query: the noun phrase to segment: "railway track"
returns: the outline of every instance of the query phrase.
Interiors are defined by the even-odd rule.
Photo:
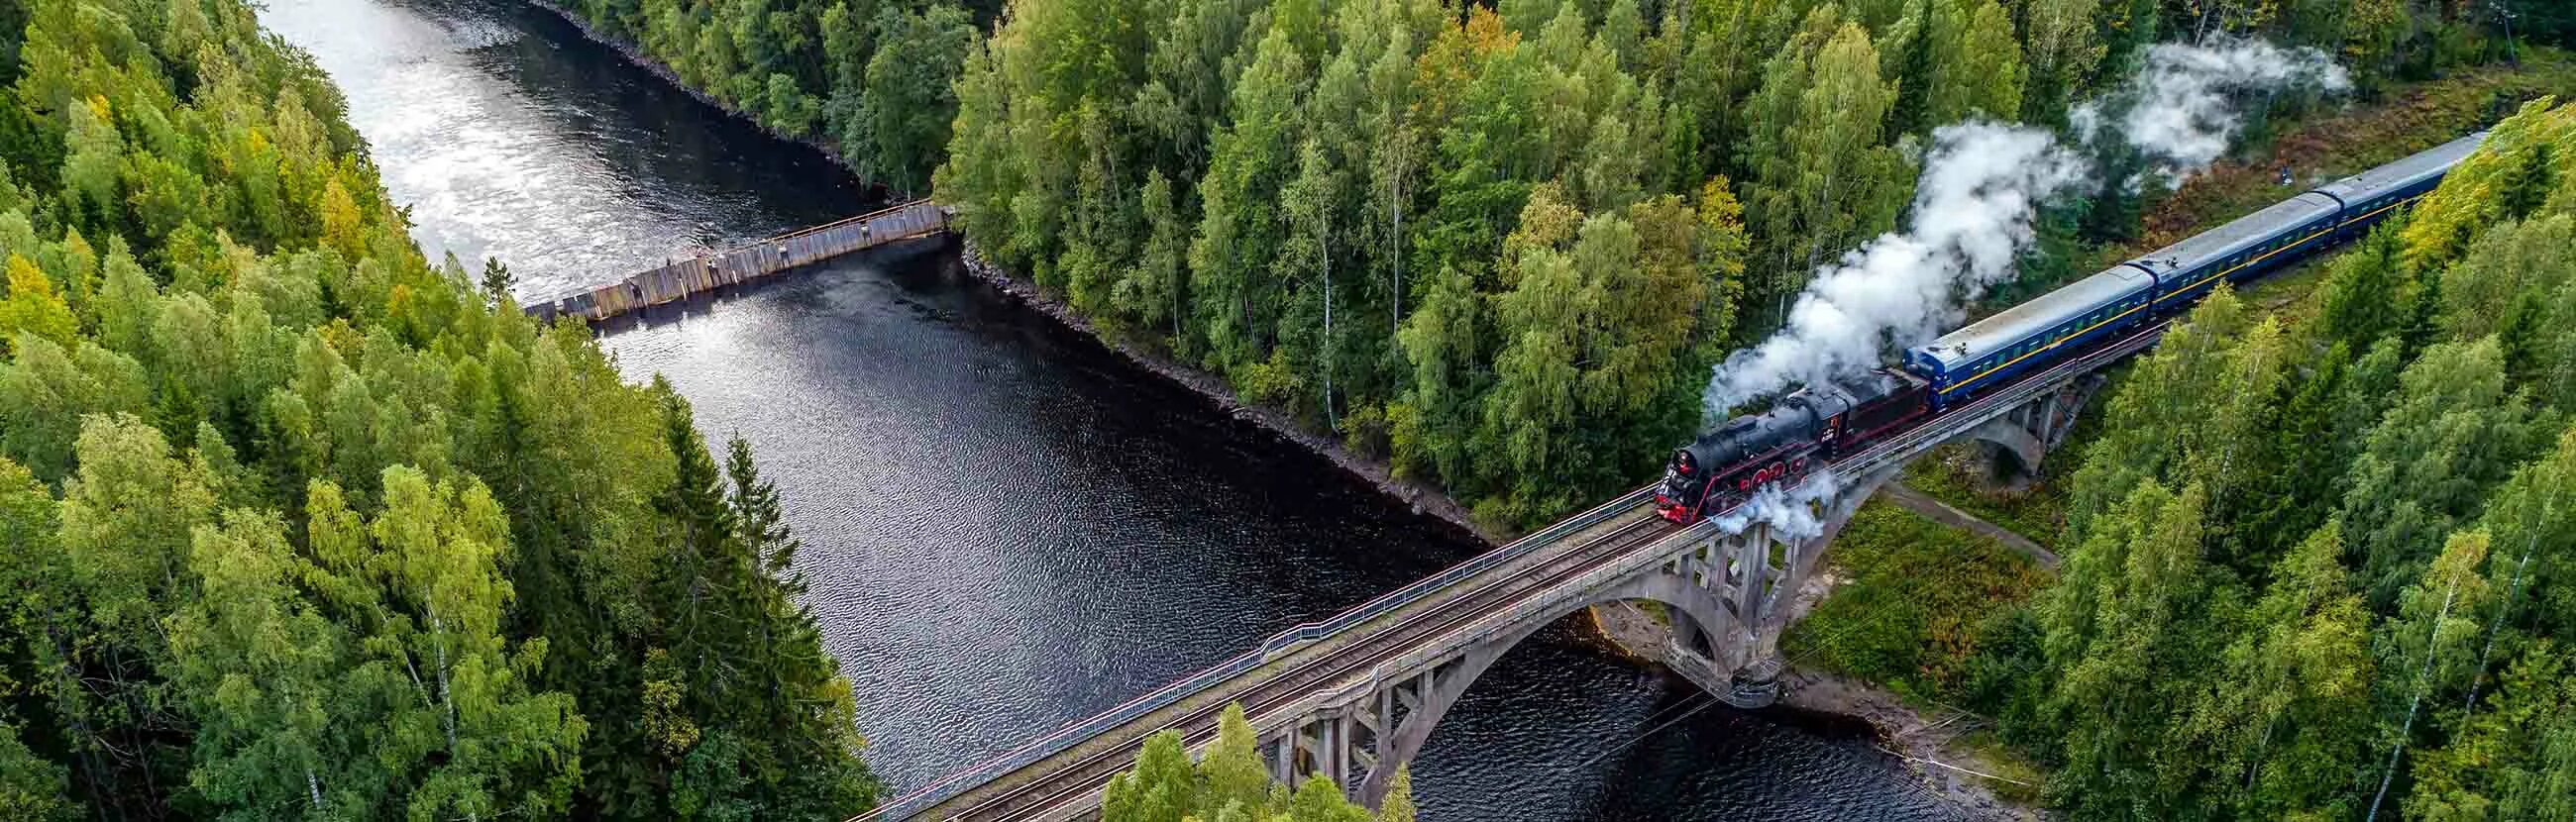
[[[1493,612],[1495,605],[1581,577],[1680,529],[1652,515],[1629,521],[1566,552],[1540,561],[1536,573],[1504,576],[1359,638],[1354,645],[1325,653],[1249,685],[1241,693],[1200,706],[1173,722],[1143,729],[1080,760],[1049,778],[1018,786],[942,818],[1004,822],[1037,819],[1069,799],[1103,788],[1109,780],[1129,765],[1146,737],[1168,728],[1181,729],[1186,743],[1195,746],[1212,738],[1225,705],[1241,702],[1248,714],[1257,717],[1295,703],[1322,688],[1352,677],[1366,675],[1378,664],[1405,653],[1423,639],[1461,628]]]

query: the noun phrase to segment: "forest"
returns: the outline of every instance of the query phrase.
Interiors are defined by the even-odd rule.
[[[2069,101],[2100,89],[2143,42],[2239,31],[2332,50],[2363,96],[2531,47],[2502,33],[2567,42],[2566,8],[2355,3],[2078,3],[1702,4],[1649,14],[1629,3],[1453,10],[1382,1],[1319,11],[1292,1],[1146,15],[1017,5],[962,75],[957,137],[938,183],[981,248],[1117,330],[1208,365],[1248,395],[1287,405],[1480,502],[1480,513],[1526,523],[1583,498],[1645,473],[1653,453],[1699,426],[1699,379],[1722,352],[1769,331],[1813,264],[1889,227],[1904,207],[1923,128],[1976,114],[2066,126]],[[2063,571],[2051,582],[2022,567],[2010,585],[2039,593],[1961,634],[1940,669],[1921,671],[1929,695],[1985,713],[2046,776],[2041,800],[2069,819],[2565,819],[2576,803],[2576,567],[2576,164],[2576,105],[2523,104],[2437,194],[2328,263],[2313,318],[2279,318],[2222,291],[2122,375],[2064,493]],[[1255,818],[1364,818],[1321,802],[1306,812],[1231,786],[1219,751],[1192,766],[1173,740],[1147,750],[1111,797],[1108,819]],[[2132,244],[2153,188],[2048,213],[2025,280]]]
[[[625,384],[585,327],[530,321],[509,298],[507,268],[425,260],[344,113],[343,98],[307,57],[264,33],[244,0],[34,0],[0,6],[0,262],[7,276],[0,317],[0,814],[16,820],[152,819],[839,818],[874,799],[848,685],[822,647],[788,564],[798,544],[781,523],[779,499],[738,440],[719,462],[669,386]]]
[[[2427,200],[2330,263],[2315,318],[2291,325],[2223,292],[2205,303],[2125,376],[2066,491],[2064,572],[2029,603],[1987,621],[1955,695],[2000,718],[2003,731],[2053,770],[2046,796],[2072,818],[2513,820],[2567,818],[2576,803],[2576,533],[2576,330],[2576,106],[2538,100],[2510,119]]]
[[[739,440],[718,460],[669,385],[626,385],[583,326],[535,324],[509,298],[506,266],[424,258],[322,73],[260,30],[244,0],[9,0],[0,7],[0,501],[0,799],[22,818],[835,818],[874,801],[849,691],[803,606],[778,499]],[[2119,82],[2149,43],[2249,35],[2331,51],[2363,96],[2570,37],[2576,13],[2554,0],[1854,0],[1503,0],[1494,8],[1409,0],[1027,0],[999,9],[839,0],[588,0],[569,9],[775,130],[829,144],[870,179],[949,203],[983,255],[1059,295],[1112,334],[1180,357],[1514,526],[1539,521],[1633,482],[1702,424],[1701,385],[1723,355],[1774,330],[1815,269],[1901,219],[1930,130],[1969,117],[2068,126],[2075,103]],[[2048,800],[2073,818],[2567,818],[2576,788],[2576,604],[2571,604],[2576,383],[2576,108],[2528,105],[2429,202],[2334,262],[2318,319],[2293,327],[2222,295],[2127,375],[2069,490],[2063,575],[2030,603],[1985,624],[1956,687],[2051,771]],[[1198,764],[1162,739],[1110,796],[1114,818],[1364,819],[1328,786],[1273,787],[1242,770],[1243,728]],[[2048,216],[2030,277],[2133,236],[2154,188],[2095,197]]]
[[[1705,421],[1699,392],[1712,364],[1778,327],[1817,266],[1898,224],[1931,130],[1972,117],[2066,127],[2073,105],[2119,84],[2151,43],[2246,36],[2323,49],[2352,70],[2362,98],[2461,65],[2491,62],[2576,31],[2576,13],[2544,0],[2444,5],[2380,0],[1503,0],[1492,6],[1416,0],[1029,0],[996,10],[845,0],[592,0],[571,10],[772,128],[832,143],[865,175],[911,191],[924,172],[983,256],[1067,302],[1109,334],[1221,374],[1241,397],[1294,413],[1302,423],[1443,488],[1504,531],[1542,522],[1632,484]],[[2151,189],[2095,197],[2050,214],[2028,281],[2050,282],[2089,260],[2083,250],[2131,238]]]

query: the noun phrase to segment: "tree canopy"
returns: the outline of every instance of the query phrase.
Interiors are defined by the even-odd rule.
[[[2556,587],[2576,550],[2576,431],[2560,380],[2576,366],[2554,323],[2576,265],[2563,238],[2576,207],[2576,180],[2556,158],[2576,142],[2576,108],[2542,99],[2523,108],[2428,199],[2331,265],[2317,317],[2293,330],[2250,314],[2230,293],[2215,294],[2126,376],[2071,488],[2066,574],[2022,615],[1994,626],[1983,667],[2024,672],[1976,697],[2055,770],[2048,796],[2075,818],[2315,818],[2542,819],[2565,813],[2576,767],[2560,712],[2569,682],[2565,647],[2576,613]]]
[[[669,387],[627,385],[580,324],[538,325],[507,298],[507,267],[424,260],[343,112],[342,98],[310,60],[259,30],[251,5],[237,0],[41,0],[13,5],[0,124],[0,336],[0,802],[14,818],[487,819],[509,816],[843,818],[875,796],[851,719],[853,697],[801,606],[778,501],[740,442],[720,468]]]

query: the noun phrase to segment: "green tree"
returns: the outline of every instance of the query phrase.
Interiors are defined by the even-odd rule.
[[[1113,778],[1103,790],[1103,819],[1118,822],[1179,822],[1193,813],[1199,792],[1192,765],[1178,732],[1166,730],[1148,737],[1137,758],[1136,767]]]
[[[486,258],[479,283],[482,293],[497,303],[511,297],[512,288],[515,283],[515,277],[506,265],[497,258]]]
[[[1307,83],[1309,70],[1285,27],[1273,26],[1256,47],[1256,55],[1232,93],[1231,124],[1212,140],[1212,159],[1207,176],[1200,184],[1203,218],[1189,254],[1191,274],[1188,290],[1214,365],[1228,371],[1267,358],[1268,331],[1275,324],[1277,287],[1266,273],[1285,241],[1283,226],[1270,207],[1293,172],[1299,89]]]
[[[1785,316],[1789,299],[1805,284],[1815,268],[1840,251],[1891,227],[1906,196],[1904,162],[1882,136],[1896,90],[1880,78],[1878,56],[1865,29],[1855,23],[1836,23],[1830,4],[1810,15],[1803,31],[1765,67],[1763,86],[1751,103],[1757,129],[1746,143],[1743,164],[1754,171],[1746,206],[1754,234],[1766,247],[1759,256],[1770,276],[1749,290],[1747,301],[1766,307],[1774,321]]]
[[[1400,765],[1392,778],[1378,814],[1378,822],[1416,822],[1417,811],[1412,795],[1412,782],[1408,765]]]
[[[0,803],[30,822],[70,822],[85,816],[78,804],[65,798],[66,775],[63,768],[34,754],[19,738],[18,728],[0,721]]]
[[[2550,642],[2535,644],[2503,676],[2500,688],[2488,710],[2467,719],[2464,727],[2441,747],[2423,751],[2410,770],[2414,786],[2401,806],[2407,817],[2432,820],[2543,819],[2576,812],[2576,671],[2571,671],[2569,654]]]
[[[2084,529],[2084,538],[2068,557],[2059,585],[2042,594],[2037,606],[2045,658],[2062,676],[2045,699],[2065,762],[2048,783],[2051,799],[2080,817],[2171,816],[2189,804],[2186,774],[2198,765],[2199,751],[2161,744],[2167,724],[2197,701],[2200,688],[2186,672],[2210,670],[2222,657],[2216,637],[2193,626],[2228,620],[2239,594],[2232,576],[2200,559],[2207,496],[2196,482],[2178,493],[2146,481]]]
[[[951,140],[950,126],[958,109],[954,89],[959,70],[974,44],[975,31],[967,12],[957,6],[934,3],[913,11],[884,6],[875,25],[877,42],[882,44],[867,61],[860,110],[851,131],[841,135],[841,144],[857,153],[860,173],[902,192],[924,191],[929,185],[931,171]]]
[[[277,520],[245,511],[228,512],[221,527],[200,524],[194,531],[189,567],[202,582],[202,595],[168,620],[176,678],[198,721],[190,785],[232,818],[328,818],[366,816],[385,786],[365,773],[366,751],[357,748],[344,723],[367,721],[353,705],[365,699],[342,691],[351,649],[346,629],[331,622],[292,588],[298,562]]]
[[[2018,117],[2022,112],[2026,72],[2011,20],[2003,7],[1993,0],[1938,0],[1930,33],[1933,67],[1926,88],[1913,92],[1927,99],[1928,128],[1976,117],[2001,120]]]
[[[2440,554],[2416,581],[2400,592],[2396,615],[2379,636],[2379,659],[2380,743],[2389,753],[2368,772],[2378,776],[2369,808],[2373,815],[2388,800],[2409,744],[2417,740],[2419,718],[2427,701],[2466,685],[2474,676],[2475,643],[2479,636],[2479,621],[2474,618],[2494,594],[2476,569],[2485,561],[2491,539],[2485,531],[2465,531],[2451,535]]]
[[[2382,607],[2394,602],[2399,589],[2414,583],[2452,529],[2472,517],[2488,490],[2504,479],[2537,442],[2525,399],[2507,392],[2500,351],[2492,338],[2469,344],[2448,343],[2435,346],[2404,371],[2399,391],[2378,423],[2365,434],[2364,447],[2346,476],[2341,521],[2363,561],[2360,578],[2373,603]]]
[[[2030,0],[2022,5],[2022,44],[2028,75],[2021,120],[2039,123],[2061,123],[2079,91],[2085,88],[2094,71],[2106,55],[2109,46],[2095,34],[2096,12],[2104,5],[2100,0]]]
[[[2350,775],[2369,737],[2370,688],[2375,676],[2369,646],[2371,619],[2341,566],[2341,532],[2330,523],[2302,542],[2272,569],[2270,585],[2244,616],[2203,701],[2177,724],[2210,758],[2199,763],[2210,817],[2281,818],[2333,814],[2349,801]]]
[[[77,322],[61,294],[57,292],[51,280],[30,261],[12,254],[7,261],[7,292],[5,298],[0,298],[0,337],[8,340],[12,349],[16,347],[16,340],[23,334],[47,341],[59,346],[71,347],[78,332]]]
[[[378,553],[365,565],[387,604],[388,623],[365,644],[398,670],[416,672],[410,699],[390,721],[398,727],[379,755],[400,763],[413,780],[401,805],[411,819],[562,813],[579,775],[577,753],[588,726],[567,694],[534,691],[528,682],[542,664],[547,645],[543,638],[514,643],[500,633],[503,610],[514,592],[499,570],[508,549],[508,526],[501,509],[479,481],[434,483],[418,470],[399,466],[383,471],[384,509],[367,526]]]

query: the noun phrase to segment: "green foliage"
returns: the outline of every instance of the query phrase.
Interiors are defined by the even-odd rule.
[[[1271,782],[1255,732],[1239,704],[1231,704],[1221,716],[1218,735],[1203,757],[1193,763],[1178,731],[1165,730],[1147,738],[1132,769],[1116,774],[1104,789],[1102,818],[1108,822],[1182,822],[1186,820],[1223,820],[1239,822],[1413,822],[1410,774],[1400,766],[1393,778],[1382,812],[1375,815],[1346,799],[1343,789],[1321,775],[1312,775],[1293,789]]]
[[[18,817],[33,822],[69,822],[82,817],[79,807],[65,799],[65,772],[60,765],[37,756],[23,744],[15,727],[0,722],[0,806],[11,808]]]
[[[2550,162],[2576,135],[2562,129],[2567,110],[2537,106],[2497,128],[2504,135],[2405,219],[2335,263],[2318,320],[2295,334],[2250,319],[2225,295],[2213,297],[2124,380],[2071,491],[2066,574],[2028,613],[1989,623],[1984,652],[1969,664],[1969,700],[2005,719],[2005,732],[2056,765],[2048,796],[2073,818],[2342,818],[2521,819],[2564,813],[2571,779],[2564,642],[2576,621],[2561,588],[2576,527],[2576,433],[2558,396],[2568,361],[2551,325],[2567,282],[2568,178]]]
[[[0,128],[0,249],[9,270],[0,316],[8,341],[0,382],[0,694],[0,803],[38,819],[652,817],[727,813],[768,818],[843,818],[873,799],[848,692],[800,605],[778,501],[741,448],[720,474],[675,396],[627,385],[581,326],[539,327],[507,301],[508,268],[491,260],[480,276],[421,258],[319,69],[258,30],[251,7],[231,0],[44,0],[28,4]]]
[[[1827,667],[1882,684],[1921,700],[1962,699],[1970,662],[1980,651],[1982,623],[2030,596],[2044,584],[2044,574],[2025,557],[1985,539],[1917,517],[1888,503],[1874,502],[1863,507],[1836,537],[1831,562],[1848,580],[1794,627],[1785,644],[1791,658],[1813,658]]]
[[[901,193],[921,191],[947,142],[957,111],[952,91],[975,38],[974,13],[954,2],[897,3],[868,0],[749,0],[743,3],[702,0],[581,0],[561,5],[601,34],[624,41],[669,68],[684,82],[779,133],[832,145],[861,175]]]
[[[912,11],[886,6],[880,10],[873,37],[881,46],[868,60],[859,97],[860,111],[836,132],[840,146],[856,155],[859,172],[900,192],[926,191],[930,172],[948,145],[955,108],[954,86],[957,73],[974,41],[975,30],[964,9],[941,3]]]

